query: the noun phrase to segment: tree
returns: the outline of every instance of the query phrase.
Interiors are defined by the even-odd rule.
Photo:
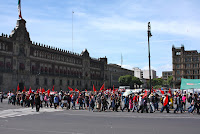
[[[131,85],[132,77],[131,75],[127,75],[123,76],[120,76],[118,82],[119,80],[120,85],[124,86],[127,85]]]
[[[143,84],[142,80],[141,82],[139,78],[129,75],[124,75],[126,76],[120,76],[118,82],[119,80],[120,85],[124,86],[127,85],[131,86],[132,88],[132,86],[135,87],[136,85],[136,89],[138,84],[139,86],[139,87]]]
[[[173,85],[173,76],[169,76],[167,80],[167,85],[168,83],[169,87],[172,87]]]

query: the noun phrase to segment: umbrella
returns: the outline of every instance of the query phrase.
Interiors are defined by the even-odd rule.
[[[125,91],[123,95],[123,96],[127,96],[131,94],[132,94],[134,93],[130,90],[126,91]]]

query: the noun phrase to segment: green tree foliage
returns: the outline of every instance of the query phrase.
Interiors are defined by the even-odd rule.
[[[158,85],[162,86],[163,84],[163,79],[161,78],[154,78],[156,79],[152,79],[152,86],[157,86]]]
[[[118,82],[119,80],[120,85],[125,86],[129,85],[130,86],[134,86],[132,87],[136,86],[136,88],[138,84],[140,87],[143,83],[144,82],[140,81],[140,79],[136,77],[130,75],[126,75],[124,76],[120,76]]]
[[[173,85],[173,76],[169,76],[167,80],[167,85],[168,83],[169,87],[172,87]]]

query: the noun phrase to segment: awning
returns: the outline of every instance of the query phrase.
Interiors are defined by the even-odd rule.
[[[200,79],[189,79],[181,78],[181,88],[179,89],[200,89]]]

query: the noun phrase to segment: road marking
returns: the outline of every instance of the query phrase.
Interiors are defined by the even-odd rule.
[[[19,131],[23,131],[36,132],[49,133],[59,133],[64,134],[62,133],[67,134],[84,134],[84,133],[70,132],[64,131],[66,132],[58,131],[52,131],[46,130],[48,131],[35,129],[34,130],[30,129],[14,128],[0,127],[1,129],[14,130]]]
[[[31,115],[43,113],[48,112],[49,112],[63,111],[62,109],[46,108],[41,108],[39,112],[36,112],[35,109],[29,108],[20,108],[18,109],[9,109],[1,111],[0,112],[0,118],[4,118],[15,117],[22,116]]]
[[[134,113],[130,114],[122,113],[124,114],[120,113],[118,114],[114,113],[110,114],[100,113],[96,112],[92,113],[89,112],[90,114],[83,112],[85,113],[73,113],[63,112],[58,114],[62,114],[74,116],[81,116],[96,117],[108,117],[117,118],[121,117],[128,118],[136,118],[151,119],[196,119],[200,120],[200,116],[196,115],[198,116],[188,115],[190,114],[186,115],[183,115],[179,114],[181,115],[173,114],[166,114],[168,115],[163,114],[163,115],[159,113],[159,116],[157,113],[153,114],[151,114],[151,115],[147,113],[147,114],[145,113],[141,114],[140,112],[139,114],[135,113],[138,115],[134,115]]]

